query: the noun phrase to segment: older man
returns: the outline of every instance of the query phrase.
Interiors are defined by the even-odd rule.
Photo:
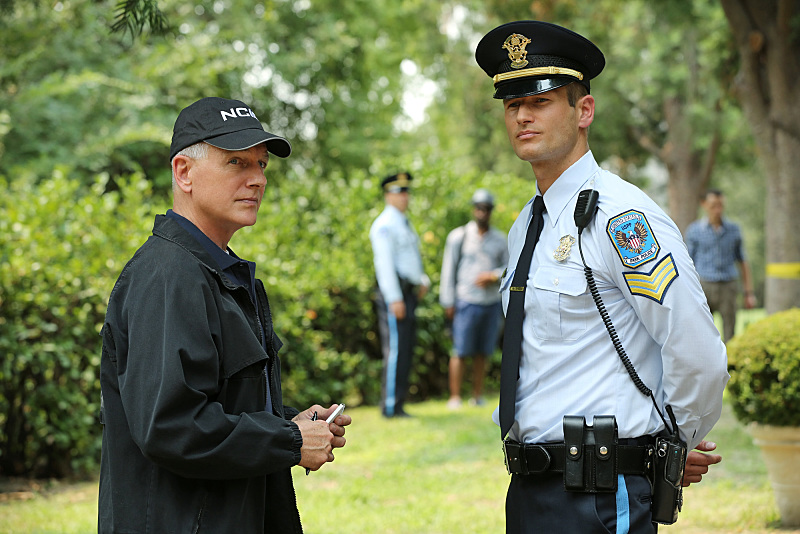
[[[238,257],[228,245],[237,230],[255,224],[267,181],[264,174],[271,156],[288,157],[292,148],[286,140],[265,130],[251,109],[241,101],[205,97],[184,109],[175,122],[170,157],[173,175],[173,209],[156,216],[152,235],[125,266],[111,294],[102,334],[101,383],[104,424],[99,499],[99,532],[302,532],[289,468],[297,464],[314,471],[333,459],[333,448],[345,446],[344,431],[352,418],[342,414],[329,424],[324,420],[337,406],[326,408],[316,405],[302,412],[282,404],[279,351],[282,343],[273,329],[271,310],[263,284],[255,276],[255,264]]]

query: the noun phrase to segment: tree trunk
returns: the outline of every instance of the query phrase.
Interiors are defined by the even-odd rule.
[[[766,176],[766,261],[765,306],[768,314],[800,305],[800,232],[797,225],[800,219],[800,109],[797,99],[800,76],[800,36],[791,24],[800,14],[800,2],[796,0],[721,0],[741,56],[741,65],[736,88],[746,116],[753,130],[761,164]]]
[[[694,147],[694,132],[685,108],[687,104],[674,96],[664,101],[664,116],[668,126],[668,137],[664,146],[659,151],[659,156],[667,168],[669,174],[668,189],[669,214],[683,234],[689,224],[696,219],[701,196],[708,187],[714,155],[718,146],[718,142],[713,142],[706,155],[706,166],[702,162],[702,152]]]

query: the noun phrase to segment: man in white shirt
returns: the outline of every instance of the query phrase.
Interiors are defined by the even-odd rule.
[[[641,191],[598,166],[588,146],[588,130],[594,118],[595,100],[589,93],[589,81],[603,71],[604,54],[589,40],[563,27],[537,21],[518,21],[495,28],[482,39],[476,50],[476,61],[494,81],[496,99],[502,99],[508,136],[517,157],[530,163],[536,179],[535,195],[522,211],[509,233],[509,269],[500,284],[506,316],[499,408],[494,415],[506,444],[506,461],[512,476],[506,502],[506,524],[508,533],[559,532],[656,532],[651,500],[662,502],[653,495],[651,482],[664,480],[665,470],[654,470],[655,437],[675,432],[690,448],[714,449],[700,442],[719,418],[727,375],[726,353],[680,233],[668,216]],[[694,452],[686,471],[696,480],[719,458]],[[584,267],[593,269],[593,280],[589,283]],[[638,384],[627,368],[631,366],[638,374]],[[602,306],[607,312],[607,321],[597,310]],[[670,406],[676,417],[667,422]]]
[[[383,352],[383,366],[381,412],[386,417],[408,417],[404,408],[409,382],[409,377],[416,337],[416,325],[415,312],[418,301],[427,293],[430,282],[423,270],[418,237],[406,214],[409,202],[409,188],[413,178],[410,173],[402,172],[385,177],[381,183],[386,207],[373,223],[369,233],[374,255],[374,262],[378,287],[376,294],[376,305]]]

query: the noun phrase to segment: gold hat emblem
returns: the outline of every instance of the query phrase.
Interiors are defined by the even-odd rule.
[[[408,174],[404,173],[400,173],[397,177],[396,181],[390,183],[391,186],[398,187],[410,187],[410,182]]]
[[[511,61],[511,67],[517,69],[525,67],[529,62],[526,60],[527,52],[525,48],[532,40],[520,34],[515,33],[509,36],[505,41],[502,48],[508,50],[508,56]]]

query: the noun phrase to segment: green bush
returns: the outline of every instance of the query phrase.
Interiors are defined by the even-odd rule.
[[[149,210],[147,183],[140,178],[122,184],[119,193],[105,193],[106,181],[100,177],[90,189],[66,177],[64,170],[56,170],[51,177],[37,185],[34,177],[18,176],[11,184],[0,178],[0,187],[4,192],[0,205],[3,216],[0,220],[0,329],[0,475],[62,476],[87,471],[94,466],[99,452],[100,427],[96,419],[100,399],[97,367],[100,359],[99,332],[103,322],[106,298],[125,260],[145,235],[143,213]],[[119,204],[124,197],[127,209],[119,210]]]
[[[746,331],[734,338],[728,345],[728,355],[731,378],[728,385],[735,414],[743,423],[754,422],[778,426],[800,426],[800,329],[800,309],[795,308],[774,314],[748,327]]]
[[[153,194],[148,182],[140,176],[112,183],[100,176],[89,189],[62,169],[38,185],[34,177],[18,176],[11,183],[0,178],[3,187],[0,254],[0,475],[62,476],[92,470],[98,462],[101,427],[98,423],[100,336],[108,296],[124,264],[151,232],[154,213],[163,213],[172,202]],[[373,302],[375,279],[368,230],[384,206],[378,183],[385,171],[362,172],[355,175],[300,178],[276,165],[268,170],[268,185],[256,226],[238,232],[230,245],[239,255],[255,261],[270,298],[276,330],[286,345],[281,352],[286,403],[302,408],[314,403],[376,404],[380,394],[381,354]],[[517,213],[532,194],[534,185],[506,176],[456,173],[447,162],[428,165],[412,161],[402,165],[416,175],[410,213],[421,239],[425,268],[434,285],[418,309],[418,342],[411,380],[411,399],[435,397],[446,393],[450,341],[444,334],[444,316],[438,301],[438,279],[446,233],[471,218],[470,196],[477,186],[489,187],[498,199],[493,222],[506,232]],[[496,387],[500,354],[494,354],[486,387]]]

